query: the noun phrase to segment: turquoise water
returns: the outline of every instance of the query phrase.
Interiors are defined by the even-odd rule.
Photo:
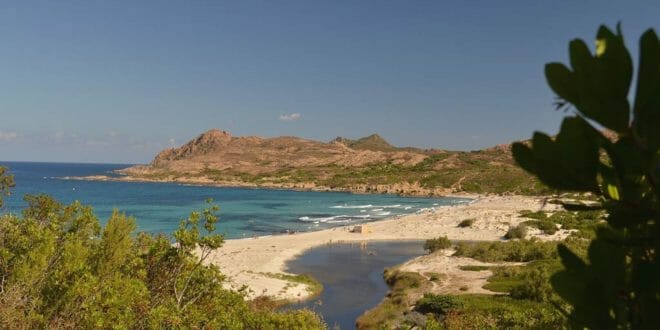
[[[190,212],[203,209],[205,199],[212,198],[220,206],[218,230],[229,238],[237,238],[247,236],[276,234],[291,231],[308,231],[377,220],[390,217],[417,212],[423,209],[468,202],[468,199],[452,198],[407,198],[390,195],[364,195],[334,192],[308,192],[239,188],[224,188],[161,183],[106,182],[66,180],[59,179],[66,176],[109,175],[114,170],[130,166],[113,164],[89,164],[0,162],[1,165],[9,167],[10,173],[15,175],[16,185],[11,196],[5,198],[5,206],[2,212],[18,212],[26,206],[21,196],[25,194],[47,193],[65,204],[78,199],[84,204],[93,206],[103,224],[114,208],[136,218],[139,231],[171,233]]]

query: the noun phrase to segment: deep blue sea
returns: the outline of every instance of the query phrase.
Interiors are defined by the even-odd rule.
[[[177,227],[180,220],[186,218],[191,211],[200,210],[205,206],[205,200],[211,198],[220,206],[218,231],[228,238],[238,238],[247,236],[278,234],[288,231],[309,231],[370,221],[417,212],[423,209],[468,202],[468,199],[452,198],[412,198],[389,195],[367,195],[333,192],[305,192],[281,190],[195,186],[167,183],[142,183],[63,180],[65,176],[109,175],[112,171],[131,165],[15,162],[0,162],[1,166],[9,167],[9,173],[15,176],[16,186],[9,197],[5,197],[5,205],[1,212],[19,212],[25,205],[23,194],[49,194],[65,204],[77,200],[84,204],[93,206],[101,222],[105,223],[112,210],[116,208],[135,218],[138,225],[138,231],[171,233]]]

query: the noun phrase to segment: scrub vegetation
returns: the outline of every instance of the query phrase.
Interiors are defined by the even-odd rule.
[[[189,328],[258,329],[318,329],[326,327],[318,316],[307,310],[276,312],[271,305],[245,302],[245,291],[230,291],[223,288],[224,277],[217,267],[204,263],[211,250],[222,247],[223,237],[213,233],[218,219],[216,215],[217,206],[210,204],[202,212],[193,212],[171,236],[135,233],[135,221],[116,210],[102,227],[92,209],[77,202],[64,206],[46,195],[28,196],[24,197],[28,205],[21,215],[0,215],[0,328],[11,329],[56,328]],[[8,192],[14,181],[2,169],[0,173],[0,191]]]

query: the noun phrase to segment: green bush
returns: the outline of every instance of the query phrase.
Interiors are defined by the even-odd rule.
[[[550,301],[555,294],[550,282],[550,275],[547,269],[543,267],[536,267],[523,275],[523,283],[514,287],[513,288],[510,293],[513,298],[520,299],[527,299],[542,302]]]
[[[450,240],[445,235],[444,237],[440,237],[433,239],[426,240],[425,244],[424,245],[424,249],[430,253],[432,253],[438,250],[441,250],[450,248],[452,244]]]
[[[476,220],[475,218],[469,218],[471,219],[466,219],[461,221],[458,225],[458,227],[462,228],[471,227],[472,225]]]
[[[505,235],[504,237],[507,239],[523,239],[526,237],[527,233],[527,229],[526,225],[522,224],[519,224],[519,225],[511,227],[509,229]]]
[[[459,308],[460,304],[456,301],[454,297],[445,295],[438,295],[429,293],[425,293],[423,297],[415,304],[415,310],[421,313],[425,314],[430,313],[438,315],[442,315],[453,309]]]

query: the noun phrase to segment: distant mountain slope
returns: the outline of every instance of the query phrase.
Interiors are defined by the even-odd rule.
[[[204,133],[180,147],[167,149],[159,153],[151,164],[151,167],[176,171],[193,171],[207,168],[226,171],[238,171],[251,174],[266,173],[288,168],[301,168],[313,166],[336,166],[359,167],[374,163],[389,162],[396,164],[413,165],[427,157],[424,153],[404,151],[392,146],[381,138],[377,142],[372,137],[356,141],[357,149],[337,142],[326,143],[287,136],[271,138],[263,138],[251,136],[245,137],[233,137],[229,132],[214,129]],[[373,149],[377,147],[383,150],[385,145],[389,146],[387,151]]]
[[[515,193],[532,194],[544,192],[545,188],[532,177],[516,166],[512,158],[509,145],[503,145],[479,151],[463,152],[395,147],[377,134],[354,140],[339,137],[328,143],[293,137],[262,138],[253,136],[235,137],[225,131],[213,129],[177,148],[166,149],[158,154],[150,164],[132,167],[119,171],[128,180],[168,181],[236,186],[250,186],[324,190],[341,190],[357,192],[410,194],[415,195],[439,195],[461,192],[484,193]]]
[[[377,134],[374,134],[355,140],[339,137],[334,141],[341,143],[350,148],[357,150],[386,151],[393,151],[397,149],[397,148],[387,142],[387,141]]]

